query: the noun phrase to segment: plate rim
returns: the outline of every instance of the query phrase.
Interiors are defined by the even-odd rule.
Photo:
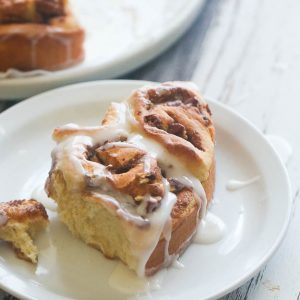
[[[236,117],[258,135],[260,139],[264,142],[271,152],[281,170],[284,180],[282,183],[286,188],[287,194],[287,207],[284,224],[283,225],[272,245],[262,258],[244,275],[230,284],[222,290],[206,299],[213,299],[221,297],[238,288],[257,273],[269,260],[275,253],[283,241],[291,220],[292,206],[293,203],[292,198],[292,190],[287,169],[281,160],[279,155],[269,141],[257,127],[241,114],[230,107],[218,101],[206,97],[207,102],[220,107],[232,116],[233,115]],[[79,89],[98,86],[109,86],[128,85],[134,88],[147,84],[157,84],[157,82],[140,80],[125,80],[119,79],[117,80],[105,80],[86,82],[73,84],[47,91],[27,99],[11,107],[0,114],[0,124],[1,126],[3,121],[8,120],[11,114],[15,114],[25,106],[30,105],[44,101],[48,102],[45,98],[52,94],[56,95],[67,90]],[[14,290],[7,285],[2,283],[1,277],[0,279],[0,288],[17,297],[24,299],[34,299],[29,297],[28,297],[20,292]]]
[[[129,51],[103,64],[90,65],[83,68],[75,70],[71,67],[63,70],[56,71],[48,75],[24,78],[0,79],[0,85],[3,95],[0,95],[0,101],[7,100],[15,100],[23,97],[13,95],[20,95],[20,92],[12,91],[9,89],[16,87],[23,90],[28,89],[35,89],[40,93],[45,90],[59,87],[62,83],[69,84],[78,82],[82,80],[97,80],[121,76],[134,70],[150,61],[166,50],[178,40],[191,26],[201,12],[201,7],[205,6],[205,0],[192,0],[186,8],[177,18],[177,22],[171,23],[167,30],[160,31],[153,39],[141,44],[133,51]],[[24,97],[33,96],[33,92],[24,92]]]

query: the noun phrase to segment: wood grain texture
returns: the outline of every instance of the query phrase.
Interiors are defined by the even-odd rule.
[[[225,0],[221,5],[204,42],[203,50],[196,69],[193,78],[207,96],[218,100],[231,106],[249,119],[265,133],[276,134],[285,138],[293,148],[294,152],[287,165],[293,188],[293,215],[288,232],[283,243],[277,252],[267,265],[265,270],[249,281],[242,287],[222,299],[238,299],[273,300],[300,299],[300,244],[298,238],[300,234],[299,175],[300,145],[299,136],[300,132],[298,119],[300,111],[299,97],[300,91],[299,79],[300,67],[300,55],[299,20],[300,2],[296,0],[255,0],[249,1]]]

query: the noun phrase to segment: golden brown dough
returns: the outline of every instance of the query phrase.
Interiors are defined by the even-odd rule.
[[[211,113],[207,104],[196,90],[185,83],[177,82],[168,82],[162,84],[158,87],[152,86],[139,89],[132,93],[129,101],[133,114],[139,123],[139,127],[143,130],[146,135],[163,145],[168,151],[182,161],[200,181],[205,181],[208,177],[209,172],[214,158],[214,152],[215,132],[211,117]]]
[[[45,209],[42,204],[32,199],[28,200],[16,200],[8,202],[4,202],[0,203],[0,240],[11,242],[19,258],[23,259],[35,264],[38,259],[38,249],[33,243],[33,239],[36,235],[37,232],[45,228],[48,224],[48,217]]]

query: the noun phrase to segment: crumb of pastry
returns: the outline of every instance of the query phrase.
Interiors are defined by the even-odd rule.
[[[49,222],[47,213],[43,205],[34,199],[28,200],[17,200],[0,203],[0,239],[11,243],[13,246],[18,257],[34,264],[36,264],[38,260],[38,250],[36,246],[33,242],[33,240],[39,230],[45,229]]]

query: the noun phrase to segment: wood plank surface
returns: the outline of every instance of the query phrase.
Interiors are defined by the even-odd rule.
[[[251,121],[266,134],[276,134],[285,138],[291,145],[293,149],[293,154],[287,165],[292,183],[294,205],[293,210],[293,215],[288,232],[281,247],[263,270],[246,284],[223,299],[287,300],[294,299],[300,299],[300,215],[299,194],[300,184],[299,180],[300,142],[299,137],[300,131],[299,120],[300,106],[299,102],[300,88],[299,78],[300,70],[300,20],[299,16],[300,8],[300,2],[296,0],[256,0],[248,1],[228,0],[222,2],[203,43],[203,50],[197,66],[192,78],[200,87],[206,95],[227,104],[235,109]]]

